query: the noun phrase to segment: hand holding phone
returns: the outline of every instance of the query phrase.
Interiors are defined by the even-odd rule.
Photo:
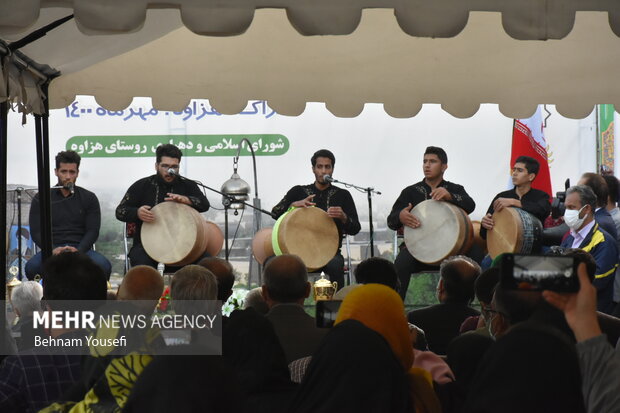
[[[503,288],[530,291],[540,291],[547,290],[559,292],[577,292],[579,289],[579,280],[577,276],[577,262],[574,257],[563,256],[530,255],[514,254],[506,254],[502,256],[500,283]]]

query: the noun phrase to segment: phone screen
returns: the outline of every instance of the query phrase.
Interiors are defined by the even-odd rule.
[[[501,268],[501,281],[502,287],[512,289],[537,291],[548,290],[560,292],[577,292],[579,289],[579,282],[576,271],[576,263],[573,257],[561,256],[526,255],[512,254],[505,254],[502,259]]]
[[[338,300],[322,300],[316,302],[316,323],[317,327],[322,328],[329,328],[333,326],[339,309],[342,301]]]

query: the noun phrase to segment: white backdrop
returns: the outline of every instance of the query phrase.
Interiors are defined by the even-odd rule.
[[[267,117],[271,111],[249,115],[205,116],[198,121],[195,115],[184,121],[178,116],[162,112],[145,120],[135,116],[127,120],[117,116],[95,116],[96,102],[92,97],[79,97],[75,107],[92,109],[91,114],[75,112],[72,118],[68,109],[54,110],[50,116],[50,156],[64,149],[68,139],[77,135],[109,135],[216,134],[282,134],[288,138],[291,146],[285,155],[274,157],[257,157],[259,191],[264,209],[271,209],[291,186],[313,182],[310,159],[313,152],[321,148],[328,148],[334,152],[337,160],[334,177],[357,185],[374,187],[384,194],[375,197],[373,211],[376,227],[385,227],[385,219],[402,188],[422,179],[421,162],[425,146],[432,145],[443,147],[448,153],[449,167],[444,178],[463,185],[478,204],[471,218],[480,219],[493,196],[507,187],[508,181],[512,120],[502,115],[496,105],[482,105],[476,115],[466,119],[458,119],[443,111],[439,105],[425,105],[417,116],[407,119],[395,119],[388,116],[381,105],[369,103],[357,118],[338,118],[326,110],[323,104],[309,104],[303,114],[297,117],[275,115]],[[552,157],[551,174],[554,192],[562,189],[566,177],[575,183],[581,173],[596,170],[595,117],[578,120],[563,118],[551,107],[547,108],[552,112],[545,133]],[[78,184],[98,194],[102,205],[115,206],[131,183],[154,172],[154,158],[83,158]],[[21,127],[19,115],[11,113],[9,127],[8,184],[36,185],[36,158],[33,120]],[[181,173],[218,189],[232,174],[232,157],[184,157]],[[239,174],[253,186],[251,157],[241,157]],[[352,191],[360,216],[367,217],[366,194]],[[150,99],[140,98],[131,103],[133,108],[150,108]],[[211,204],[221,207],[219,195],[208,193]]]

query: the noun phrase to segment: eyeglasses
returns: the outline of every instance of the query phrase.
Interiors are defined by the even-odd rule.
[[[170,169],[179,170],[180,166],[178,165],[177,165],[159,164],[160,167],[164,169]]]

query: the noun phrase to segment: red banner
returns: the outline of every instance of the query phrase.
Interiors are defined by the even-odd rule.
[[[537,160],[540,164],[540,169],[531,187],[547,192],[551,198],[553,196],[551,184],[550,173],[547,155],[546,144],[543,131],[542,115],[540,105],[535,113],[530,119],[515,119],[513,130],[511,160],[510,167],[512,168],[516,159],[520,156],[529,156]]]

